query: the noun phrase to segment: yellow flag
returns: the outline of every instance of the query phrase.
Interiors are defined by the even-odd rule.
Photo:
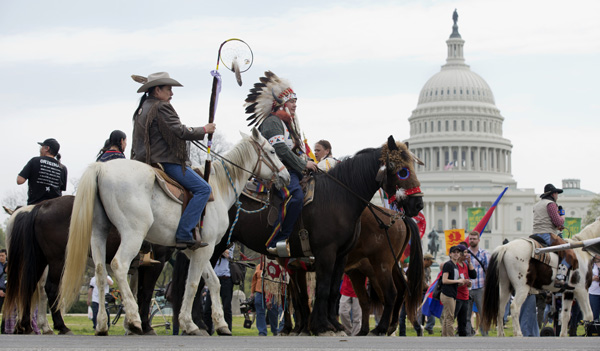
[[[465,235],[465,230],[463,229],[452,229],[450,230],[446,230],[444,231],[445,235],[446,245],[446,254],[449,255],[449,251],[451,247],[457,245],[461,242],[464,241]]]

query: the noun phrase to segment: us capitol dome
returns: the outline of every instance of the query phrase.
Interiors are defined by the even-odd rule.
[[[447,41],[447,58],[439,73],[432,76],[424,85],[420,92],[417,106],[409,117],[410,129],[409,147],[426,165],[416,167],[424,194],[424,212],[427,223],[427,234],[434,230],[443,237],[443,230],[462,228],[468,233],[468,207],[482,207],[489,208],[505,187],[509,188],[498,205],[482,237],[480,247],[492,249],[501,244],[503,240],[529,236],[533,226],[533,205],[540,199],[533,189],[519,189],[512,175],[512,143],[502,135],[504,118],[495,103],[493,92],[488,83],[465,63],[464,42],[458,30],[458,13],[454,11],[452,31]],[[569,205],[567,216],[585,217],[590,197],[584,197]],[[540,187],[547,183],[540,174]],[[428,239],[426,234],[423,238],[425,251]],[[439,250],[443,252],[444,239]],[[574,180],[568,180],[571,185]]]

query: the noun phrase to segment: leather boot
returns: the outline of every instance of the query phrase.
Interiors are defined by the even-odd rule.
[[[567,266],[563,264],[559,264],[557,271],[557,274],[555,279],[554,286],[556,288],[564,288],[566,285],[566,279],[568,271],[568,267]]]

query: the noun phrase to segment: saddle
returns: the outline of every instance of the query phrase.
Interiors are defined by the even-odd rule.
[[[177,182],[172,178],[167,175],[160,163],[150,165],[155,173],[157,183],[162,190],[173,200],[178,203],[182,205],[182,214],[190,200],[193,196],[191,192],[186,189]],[[193,170],[203,178],[203,172],[199,169],[194,167]],[[214,196],[212,192],[211,193],[208,201],[214,201]]]
[[[280,195],[279,191],[275,191],[275,188],[270,189],[263,183],[254,178],[248,181],[241,194],[248,198],[263,204],[269,204],[267,219],[269,225],[273,227],[278,218],[281,207],[284,200]],[[315,179],[309,175],[305,175],[300,182],[304,195],[303,207],[309,205],[314,200],[315,186]],[[304,227],[302,220],[302,215],[299,219],[300,226],[299,236],[303,253],[308,257],[312,256],[309,241],[309,233]]]
[[[534,252],[536,248],[548,247],[543,241],[539,241],[540,239],[534,236],[530,237],[521,239],[530,243],[533,247],[531,258],[543,263],[552,267],[558,267],[558,255],[549,253],[540,253],[538,254]]]

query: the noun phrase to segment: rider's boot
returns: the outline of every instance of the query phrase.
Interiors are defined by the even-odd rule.
[[[556,288],[565,288],[567,284],[566,279],[568,271],[568,267],[564,264],[559,264],[557,271],[557,274],[555,279],[554,286]]]

